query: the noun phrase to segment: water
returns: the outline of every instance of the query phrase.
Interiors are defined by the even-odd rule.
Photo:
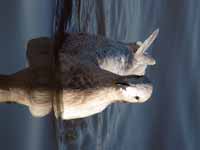
[[[41,36],[51,36],[52,34],[53,19],[54,9],[55,4],[54,0],[46,0],[42,1],[38,0],[22,0],[16,1],[8,0],[6,1],[0,1],[0,68],[0,74],[9,74],[14,73],[25,67],[26,61],[26,44],[31,38],[35,38]],[[29,109],[24,106],[20,105],[8,104],[0,104],[0,149],[3,150],[56,150],[56,145],[52,122],[53,122],[52,118],[53,114],[50,115],[44,118],[35,118],[30,115]]]
[[[104,35],[113,39],[128,42],[132,42],[138,40],[143,40],[154,30],[159,27],[160,33],[158,39],[148,51],[157,59],[157,65],[149,68],[147,73],[154,85],[154,92],[152,98],[144,104],[115,104],[106,109],[103,113],[84,119],[73,121],[64,121],[58,131],[60,135],[60,150],[68,149],[95,150],[134,150],[175,150],[179,149],[184,150],[195,150],[200,149],[199,139],[200,137],[200,119],[199,115],[200,97],[200,79],[199,81],[200,71],[199,67],[200,59],[200,27],[200,18],[198,14],[200,14],[200,2],[193,0],[175,0],[161,1],[151,0],[147,1],[141,0],[104,0],[100,1],[96,0],[87,0],[81,1],[75,0],[72,5],[66,4],[64,6],[71,8],[72,12],[71,16],[66,19],[65,32],[72,32],[81,31]],[[62,8],[64,1],[58,0],[59,4],[58,11]],[[57,16],[56,20],[60,20],[59,16]]]

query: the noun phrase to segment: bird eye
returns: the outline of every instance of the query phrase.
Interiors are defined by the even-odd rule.
[[[139,96],[135,96],[135,99],[138,100],[140,99]]]

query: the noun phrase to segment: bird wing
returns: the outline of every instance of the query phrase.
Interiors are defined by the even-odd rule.
[[[93,88],[98,86],[104,86],[107,84],[113,83],[113,81],[119,78],[119,76],[108,71],[102,69],[92,61],[90,59],[86,59],[82,60],[74,56],[64,53],[65,54],[60,54],[59,59],[60,57],[60,62],[61,66],[60,70],[61,70],[60,76],[62,85],[62,87],[67,88],[78,89]]]
[[[80,59],[82,61],[89,60],[94,63],[98,65],[101,69],[109,71],[117,74],[121,74],[118,72],[125,72],[124,70],[132,63],[133,57],[133,53],[128,49],[127,45],[121,42],[111,40],[99,35],[94,35],[86,33],[66,33],[64,42],[63,43],[62,48],[60,49],[58,53],[65,53],[76,57],[76,59]],[[54,56],[53,47],[54,43],[53,42],[50,38],[45,37],[41,37],[39,38],[33,39],[28,42],[27,51],[27,55],[28,63],[31,68],[40,67],[44,68],[45,67],[49,67],[49,64],[51,64]]]
[[[75,56],[79,59],[84,60],[89,60],[94,63],[98,65],[101,69],[109,71],[120,75],[125,74],[126,70],[132,65],[132,62],[134,57],[134,53],[133,51],[129,49],[128,44],[117,41],[111,40],[99,35],[94,35],[86,33],[67,33],[65,37],[65,40],[63,45],[62,52],[67,53],[70,55]]]

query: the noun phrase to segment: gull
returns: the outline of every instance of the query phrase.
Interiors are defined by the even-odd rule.
[[[29,41],[27,47],[27,53],[28,67],[16,73],[9,75],[0,75],[0,102],[12,102],[24,105],[28,107],[32,115],[36,117],[41,117],[45,116],[54,110],[56,117],[60,117],[65,120],[81,118],[87,117],[101,112],[114,102],[142,103],[146,101],[152,96],[153,86],[145,75],[145,71],[148,65],[155,65],[155,59],[149,55],[146,51],[156,38],[159,31],[157,28],[144,42],[126,43],[112,40],[98,35],[94,35],[87,33],[66,33],[64,41],[61,48],[58,51],[58,58],[59,64],[54,71],[51,66],[54,55],[54,42],[52,39],[45,37],[36,38]],[[59,100],[54,98],[57,90],[59,93]]]

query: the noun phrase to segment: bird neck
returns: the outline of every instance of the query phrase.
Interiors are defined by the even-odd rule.
[[[63,90],[63,99],[65,103],[73,104],[78,103],[85,103],[94,100],[99,100],[109,102],[111,103],[119,99],[120,93],[120,92],[117,88],[113,87],[104,87],[100,88],[91,89],[75,90],[67,90],[69,89]]]

